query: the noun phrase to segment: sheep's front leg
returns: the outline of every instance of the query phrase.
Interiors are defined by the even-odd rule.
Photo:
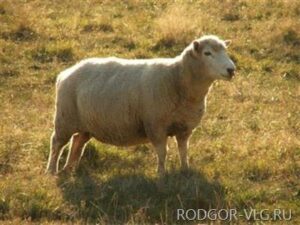
[[[146,124],[145,129],[147,136],[154,147],[157,154],[157,172],[159,176],[159,177],[163,177],[165,174],[165,161],[167,153],[167,138],[168,138],[165,130],[162,125],[154,124],[150,124],[152,125],[147,125]]]
[[[157,172],[159,175],[161,177],[165,175],[165,162],[167,151],[167,139],[163,141],[155,144],[154,145],[155,148],[157,153]]]
[[[189,166],[187,153],[189,144],[189,135],[185,135],[187,134],[183,135],[178,135],[176,136],[177,144],[179,152],[181,165],[181,169],[184,170],[188,169]]]

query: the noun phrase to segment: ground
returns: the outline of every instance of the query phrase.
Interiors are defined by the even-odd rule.
[[[221,1],[180,1],[153,0],[145,1],[129,0],[125,1],[27,0],[1,0],[0,5],[0,185],[0,223],[6,224],[196,224],[202,221],[176,221],[176,209],[181,208],[187,209],[232,208],[243,214],[244,209],[292,210],[292,219],[288,221],[255,221],[253,216],[249,222],[243,216],[232,224],[300,224],[300,53],[300,2],[296,0],[260,1],[233,0]],[[182,173],[179,169],[179,162],[174,140],[170,140],[170,148],[167,162],[168,174],[164,179],[165,187],[162,191],[157,185],[155,152],[149,145],[127,148],[119,148],[102,144],[93,140],[89,144],[78,170],[70,176],[53,176],[44,174],[49,150],[49,139],[53,129],[54,93],[55,80],[58,73],[83,58],[98,56],[115,56],[127,58],[173,57],[179,54],[188,43],[204,34],[215,34],[224,39],[232,39],[232,44],[228,50],[237,65],[237,75],[232,82],[216,81],[208,97],[207,111],[200,126],[193,135],[189,152],[191,160],[191,169]],[[221,220],[213,224],[224,224]]]

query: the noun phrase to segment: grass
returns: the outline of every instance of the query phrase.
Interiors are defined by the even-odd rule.
[[[185,221],[176,221],[176,208],[236,208],[241,212],[245,209],[292,209],[292,221],[250,221],[240,218],[237,224],[300,224],[300,85],[300,60],[299,56],[300,38],[300,4],[297,0],[261,1],[154,1],[74,1],[43,1],[39,0],[29,1],[5,0],[0,2],[0,162],[0,224],[181,224]],[[216,82],[208,98],[207,112],[192,138],[189,152],[191,159],[191,171],[180,172],[178,168],[178,156],[172,139],[167,164],[169,172],[164,180],[165,186],[164,191],[158,190],[155,169],[155,153],[149,145],[133,148],[118,148],[93,141],[89,144],[78,171],[69,177],[56,177],[44,175],[49,148],[49,138],[53,128],[54,94],[55,79],[58,72],[84,58],[98,56],[116,56],[130,58],[171,57],[178,55],[189,41],[203,34],[215,34],[233,41],[229,51],[238,67],[238,74],[232,83]],[[185,222],[197,225],[198,221]],[[213,224],[224,224],[221,220]]]

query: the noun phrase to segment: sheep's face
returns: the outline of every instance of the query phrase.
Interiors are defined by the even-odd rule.
[[[201,62],[201,66],[205,71],[205,75],[206,75],[213,79],[231,80],[234,75],[235,67],[233,62],[228,55],[226,51],[227,46],[230,44],[230,41],[223,41],[214,36],[206,36],[202,38],[193,42],[193,49],[197,59]]]

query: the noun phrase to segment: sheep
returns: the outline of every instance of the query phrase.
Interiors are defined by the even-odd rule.
[[[46,171],[53,174],[58,173],[58,163],[63,147],[71,140],[71,145],[65,165],[62,171],[71,171],[78,165],[86,144],[92,137],[101,142],[117,146],[131,146],[150,142],[154,147],[157,154],[157,171],[159,176],[163,176],[165,172],[165,161],[167,150],[167,138],[175,135],[180,158],[181,168],[186,170],[189,166],[187,154],[189,139],[193,131],[199,124],[206,107],[206,97],[212,84],[216,80],[231,80],[235,72],[235,65],[226,53],[226,49],[230,41],[224,41],[214,35],[207,35],[193,41],[179,56],[172,58],[138,59],[131,60],[112,57],[108,58],[92,58],[84,60],[60,73],[57,78],[56,89],[56,106],[54,124],[54,131],[51,137],[51,147]]]

